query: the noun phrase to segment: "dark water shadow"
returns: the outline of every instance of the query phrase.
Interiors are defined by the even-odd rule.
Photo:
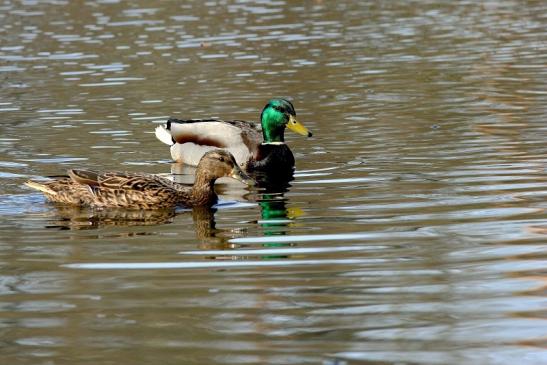
[[[257,188],[264,194],[278,194],[287,192],[291,186],[291,183],[294,179],[294,174],[270,172],[253,172],[250,174],[257,183]]]
[[[96,209],[58,204],[50,204],[55,208],[58,218],[46,225],[46,228],[54,228],[62,230],[77,230],[98,229],[110,226],[146,226],[172,223],[176,214],[175,209],[157,210],[132,210],[116,208],[104,209]]]

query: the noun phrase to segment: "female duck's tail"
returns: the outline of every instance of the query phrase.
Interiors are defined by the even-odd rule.
[[[24,183],[24,184],[29,187],[36,190],[40,191],[46,194],[55,195],[57,195],[57,192],[48,187],[47,185],[30,180],[29,180]]]

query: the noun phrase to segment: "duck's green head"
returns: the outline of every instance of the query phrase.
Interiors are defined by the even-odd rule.
[[[261,122],[264,140],[265,143],[278,142],[284,142],[284,131],[286,127],[298,134],[310,137],[313,134],[305,127],[301,123],[296,120],[296,114],[293,106],[291,102],[285,99],[271,99],[264,108],[261,114]]]

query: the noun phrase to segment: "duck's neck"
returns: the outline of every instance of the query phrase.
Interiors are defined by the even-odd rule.
[[[284,131],[285,127],[284,126],[280,127],[274,127],[270,126],[265,128],[264,125],[262,129],[263,135],[264,143],[284,143]]]
[[[279,142],[284,142],[284,136],[285,124],[283,118],[285,117],[280,113],[271,108],[268,108],[262,111],[261,118],[261,122],[263,137],[265,143]]]
[[[191,191],[191,196],[193,205],[198,206],[210,206],[217,202],[217,196],[214,190],[214,184],[216,179],[211,177],[206,174],[200,174],[198,173]]]

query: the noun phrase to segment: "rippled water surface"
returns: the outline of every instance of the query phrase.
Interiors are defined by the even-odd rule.
[[[0,3],[0,356],[2,364],[547,364],[547,170],[547,5],[540,1],[381,2],[297,1],[4,1]],[[287,139],[297,159],[297,173],[287,190],[263,192],[226,179],[216,185],[222,201],[215,209],[169,212],[98,211],[54,206],[22,184],[26,179],[59,174],[72,167],[169,173],[182,167],[171,164],[168,149],[153,137],[154,126],[169,116],[184,118],[213,117],[256,120],[266,100],[277,95],[293,99],[300,120],[315,133],[309,140],[287,132]],[[183,179],[191,179],[191,169],[182,168]]]

